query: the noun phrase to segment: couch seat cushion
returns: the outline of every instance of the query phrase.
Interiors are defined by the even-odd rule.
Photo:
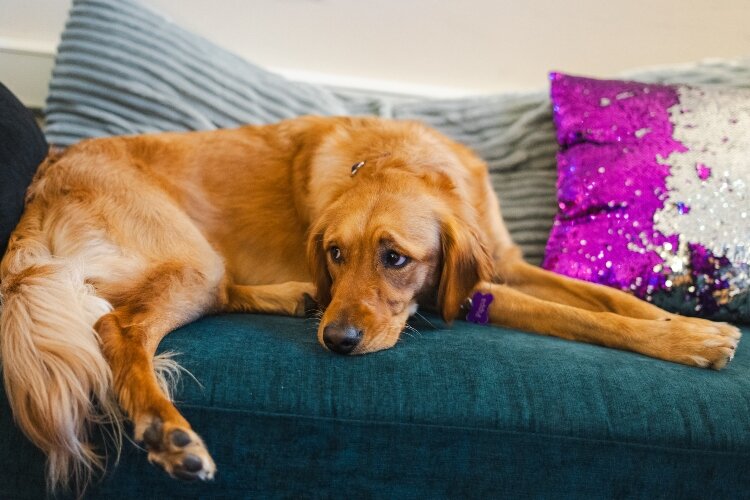
[[[355,358],[330,354],[318,345],[312,320],[256,315],[224,315],[205,318],[173,333],[163,342],[162,349],[180,352],[178,359],[203,385],[184,377],[177,393],[178,406],[205,439],[220,471],[212,484],[186,484],[170,480],[146,462],[145,454],[126,442],[123,459],[104,481],[90,490],[90,498],[257,497],[474,497],[512,493],[526,496],[691,497],[704,490],[719,498],[750,491],[745,465],[750,462],[750,348],[742,341],[735,360],[721,373],[683,366],[624,352],[504,329],[459,322],[449,330],[435,317],[413,322],[421,334],[404,337],[394,349]],[[42,494],[42,457],[14,428],[3,396],[0,417],[0,463],[6,481],[0,485],[0,497],[37,498]]]

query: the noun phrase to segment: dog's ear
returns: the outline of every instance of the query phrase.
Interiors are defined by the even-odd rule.
[[[442,270],[438,290],[438,303],[443,319],[449,323],[457,317],[461,306],[469,296],[477,284],[482,281],[491,281],[494,274],[494,266],[493,261],[475,226],[454,217],[448,217],[441,222]]]
[[[327,258],[323,243],[324,225],[320,222],[310,230],[307,243],[307,252],[308,266],[316,288],[316,302],[323,308],[327,307],[331,300],[331,290],[332,280],[327,265]]]

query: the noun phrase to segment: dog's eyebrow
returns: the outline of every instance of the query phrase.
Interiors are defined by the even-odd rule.
[[[422,259],[425,255],[425,249],[421,246],[410,243],[408,239],[389,231],[383,231],[378,233],[378,242],[380,246],[384,246],[416,259]]]
[[[331,236],[323,239],[322,242],[324,248],[328,248],[332,246],[339,246],[339,240],[340,239],[335,236]]]

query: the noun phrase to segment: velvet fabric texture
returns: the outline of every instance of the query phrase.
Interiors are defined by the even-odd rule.
[[[615,287],[680,313],[733,321],[750,321],[750,127],[750,91],[724,88],[649,84],[637,82],[597,80],[555,73],[551,75],[551,97],[560,150],[558,154],[558,212],[547,246],[544,267],[569,276]]]
[[[0,83],[0,257],[5,253],[9,237],[19,220],[24,206],[24,196],[38,166],[47,154],[48,148],[46,141],[32,114],[5,86]]]
[[[750,456],[750,345],[741,341],[735,360],[722,372],[687,367],[621,351],[503,329],[458,322],[449,330],[434,315],[413,323],[422,334],[404,337],[394,349],[366,356],[344,357],[331,354],[317,344],[312,320],[256,315],[226,315],[205,318],[168,335],[160,349],[181,352],[177,359],[200,380],[201,386],[185,377],[176,394],[179,408],[205,440],[219,467],[216,481],[207,484],[183,483],[168,478],[146,461],[145,453],[125,442],[125,455],[106,480],[90,490],[88,498],[481,498],[493,497],[694,498],[710,493],[712,498],[734,498],[750,490],[746,469]],[[3,397],[0,412],[0,498],[42,498],[42,456],[16,430]]]

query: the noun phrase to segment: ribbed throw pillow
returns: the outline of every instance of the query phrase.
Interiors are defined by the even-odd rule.
[[[267,123],[304,114],[330,115],[348,113],[341,100],[323,88],[291,82],[273,73],[261,69],[187,31],[140,4],[129,0],[82,0],[74,2],[60,42],[46,109],[46,136],[51,144],[66,146],[88,137],[141,133],[170,130],[199,130]]]

